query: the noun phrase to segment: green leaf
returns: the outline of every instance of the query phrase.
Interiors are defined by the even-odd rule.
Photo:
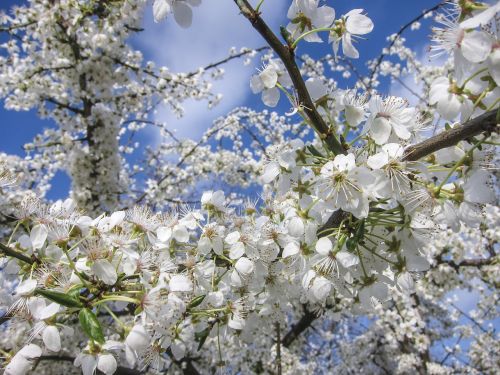
[[[346,244],[346,248],[347,246],[348,251],[353,252],[355,251],[357,244],[357,239],[354,237],[347,239]]]
[[[59,304],[63,306],[74,308],[80,308],[84,305],[73,295],[49,290],[41,289],[36,289],[35,294],[39,295]]]
[[[357,239],[358,243],[364,236],[365,222],[363,218],[360,223],[358,227],[356,232],[355,237]]]
[[[202,295],[195,297],[188,305],[188,309],[191,309],[196,307],[200,305],[203,301],[206,295]]]
[[[67,294],[78,300],[80,295],[81,289],[84,288],[83,284],[73,285],[68,291]]]
[[[312,145],[308,145],[307,148],[311,153],[313,155],[319,157],[325,157]]]
[[[200,342],[199,343],[197,350],[198,351],[201,349],[209,335],[212,327],[211,326],[206,328],[203,331],[195,333],[195,340]]]
[[[80,310],[79,316],[79,320],[83,330],[89,338],[101,344],[104,344],[105,340],[103,333],[102,328],[95,314],[88,308],[83,308],[85,309]]]

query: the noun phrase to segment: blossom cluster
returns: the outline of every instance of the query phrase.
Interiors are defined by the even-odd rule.
[[[190,97],[211,100],[213,94],[200,74],[177,75],[145,62],[125,41],[146,1],[118,1],[102,8],[99,1],[80,4],[40,0],[20,10],[17,18],[1,17],[0,24],[9,24],[8,32],[21,38],[3,45],[13,61],[0,55],[0,94],[12,110],[38,107],[42,114],[55,120],[59,128],[46,131],[33,148],[56,142],[58,149],[46,148],[43,160],[56,161],[71,173],[73,186],[72,198],[49,203],[26,187],[47,169],[51,177],[57,166],[7,157],[0,165],[0,203],[7,222],[0,246],[2,324],[8,321],[8,332],[17,332],[6,352],[5,374],[24,374],[47,354],[62,353],[70,344],[75,364],[86,375],[97,372],[113,374],[123,365],[143,371],[163,371],[172,363],[183,367],[204,348],[208,354],[199,361],[221,368],[233,353],[235,364],[248,373],[276,360],[292,373],[314,372],[289,351],[289,340],[280,334],[295,329],[294,318],[328,316],[334,323],[344,314],[380,316],[364,335],[340,345],[342,350],[363,350],[381,360],[377,363],[349,357],[335,370],[379,373],[379,368],[398,373],[447,370],[428,360],[432,334],[427,335],[425,313],[444,322],[447,312],[437,302],[450,288],[473,288],[473,277],[487,285],[483,300],[495,287],[494,264],[498,247],[496,200],[497,128],[490,128],[414,159],[411,147],[440,129],[456,129],[481,116],[489,118],[499,110],[497,15],[500,3],[489,7],[465,0],[451,4],[446,13],[435,18],[443,27],[434,29],[432,49],[449,54],[456,67],[432,69],[423,88],[424,104],[411,105],[405,98],[375,92],[378,71],[345,91],[325,76],[322,65],[305,56],[302,70],[304,87],[296,87],[297,75],[287,60],[269,53],[263,57],[264,67],[250,79],[250,88],[267,106],[276,107],[283,93],[293,107],[285,116],[240,108],[217,120],[200,141],[178,139],[161,125],[161,133],[173,141],[146,151],[147,165],[128,166],[123,156],[138,146],[121,146],[121,137],[135,135],[158,99],[180,112],[180,103]],[[371,32],[374,23],[360,8],[336,19],[334,9],[315,0],[293,0],[287,14],[290,24],[281,30],[290,52],[302,42],[322,42],[321,33],[326,32],[334,53],[328,63],[360,56],[352,41]],[[198,205],[183,205],[179,195],[208,176],[221,174],[228,183],[245,187],[257,181],[263,186],[261,200],[243,202],[216,189],[203,192]],[[197,0],[154,0],[152,9],[156,22],[172,13],[179,26],[189,27]],[[490,367],[481,350],[495,338],[486,328],[470,350],[473,361]],[[405,69],[426,72],[398,39],[391,48],[409,61]],[[133,193],[135,173],[148,172],[147,188],[140,194]],[[403,69],[388,62],[379,72],[397,78]],[[485,260],[481,251],[460,248],[470,242],[489,250]],[[487,267],[470,275],[460,269],[472,266]],[[163,161],[173,155],[179,158],[175,165]],[[320,342],[333,340],[326,332]],[[167,202],[177,207],[162,211]],[[155,208],[133,202],[152,202]],[[340,146],[332,148],[332,136]],[[307,344],[314,350],[315,339]]]

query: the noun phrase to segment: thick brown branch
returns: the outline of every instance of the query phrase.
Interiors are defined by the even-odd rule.
[[[180,360],[176,360],[170,348],[166,351],[167,354],[173,362],[174,363],[181,369],[183,374],[186,375],[200,375],[199,371],[196,368],[193,364],[193,362],[192,358],[186,357]]]
[[[293,342],[306,330],[310,327],[313,321],[317,319],[317,315],[312,312],[308,310],[306,305],[304,305],[304,313],[297,323],[292,326],[292,327],[286,334],[281,341],[283,346],[287,348],[290,347]]]
[[[26,263],[31,264],[35,263],[35,260],[30,257],[15,250],[1,243],[0,244],[0,252],[6,255],[7,256],[15,258],[20,260]]]
[[[464,124],[443,132],[422,142],[407,148],[402,160],[415,161],[443,148],[454,146],[461,141],[478,135],[482,133],[498,132],[497,110],[492,110],[464,123]]]
[[[303,107],[306,114],[315,130],[319,133],[319,136],[323,139],[330,150],[337,154],[344,153],[345,150],[330,128],[316,109],[308,91],[299,69],[295,61],[295,57],[292,49],[282,43],[260,16],[252,7],[247,0],[234,0],[244,16],[250,21],[252,25],[266,41],[283,62],[289,74],[297,93],[300,103]]]

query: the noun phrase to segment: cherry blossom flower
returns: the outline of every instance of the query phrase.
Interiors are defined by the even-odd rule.
[[[353,44],[353,38],[359,35],[364,35],[371,32],[373,29],[373,22],[366,15],[362,14],[363,9],[353,9],[343,16],[339,23],[338,30],[331,31],[329,40],[332,44],[335,55],[337,55],[340,44],[342,42],[343,53],[348,57],[355,58],[359,58],[359,53]]]
[[[285,70],[283,63],[279,60],[274,59],[269,61],[268,65],[258,74],[252,76],[250,83],[251,90],[255,94],[262,92],[262,101],[267,105],[271,107],[275,107],[279,101],[280,95],[279,87],[275,86],[279,83],[284,87],[287,87],[291,85],[291,80],[288,74]]]
[[[319,6],[319,0],[293,0],[288,10],[287,17],[292,21],[287,25],[287,29],[292,35],[292,37],[296,38],[305,32],[318,28],[325,28],[331,26],[335,18],[335,12],[333,8],[326,6]],[[322,42],[321,38],[316,33],[312,33],[304,37],[304,40],[311,42]]]
[[[357,217],[366,217],[368,213],[368,197],[364,190],[374,182],[374,178],[366,168],[356,166],[354,154],[342,155],[336,155],[334,160],[326,163],[321,170],[321,179],[318,185],[318,191],[325,201],[331,203],[334,209],[342,208],[342,210],[350,212]]]
[[[460,113],[465,113],[464,118],[467,118],[472,108],[472,104],[470,100],[457,92],[456,84],[450,82],[448,78],[444,77],[437,77],[432,83],[429,95],[429,104],[436,104],[436,108],[439,114],[448,120],[454,120]]]
[[[387,186],[390,187],[388,192],[383,195],[388,196],[392,193],[396,193],[399,199],[410,191],[410,181],[407,174],[405,163],[401,161],[404,153],[404,147],[396,143],[389,143],[382,146],[381,151],[367,158],[367,165],[372,169],[377,170],[381,169],[385,172],[385,176],[389,181],[390,185]]]
[[[491,38],[485,32],[476,30],[468,31],[459,23],[454,15],[448,15],[442,16],[437,20],[445,27],[441,28],[433,28],[434,35],[432,40],[435,44],[431,47],[432,50],[439,51],[454,52],[459,64],[465,64],[460,59],[461,56],[470,62],[477,63],[484,61],[488,56],[491,50],[492,44]]]
[[[392,96],[383,99],[378,95],[371,98],[369,104],[370,116],[366,122],[364,132],[368,131],[373,140],[379,145],[387,143],[393,130],[398,138],[405,140],[409,139],[411,135],[411,123],[415,114],[414,108],[409,108],[407,102],[400,98]]]

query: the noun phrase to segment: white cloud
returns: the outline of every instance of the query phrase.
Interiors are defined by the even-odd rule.
[[[158,25],[153,22],[151,9],[146,11],[146,29],[137,40],[138,47],[144,50],[148,58],[156,62],[158,66],[164,65],[174,72],[190,72],[200,67],[227,57],[230,48],[235,46],[238,50],[242,47],[256,48],[265,45],[264,41],[241,14],[232,0],[212,1],[204,0],[201,6],[194,8],[193,25],[188,29],[181,29],[175,22],[171,15]],[[207,102],[189,101],[184,104],[185,116],[179,120],[166,108],[158,109],[157,120],[167,122],[169,129],[176,130],[179,137],[199,138],[215,118],[226,113],[236,106],[244,104],[248,95],[252,95],[249,88],[249,80],[256,66],[243,66],[242,60],[235,60],[223,66],[226,73],[222,80],[213,81],[213,92],[222,94],[223,98],[220,104],[211,110],[207,109]],[[274,0],[265,2],[262,8],[263,16],[275,30],[280,22],[286,24],[286,20],[280,19],[284,13],[287,0]]]

